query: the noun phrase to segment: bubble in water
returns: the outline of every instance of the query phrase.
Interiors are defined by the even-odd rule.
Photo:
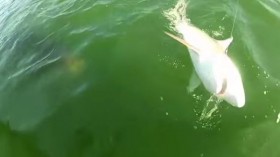
[[[279,123],[280,121],[280,113],[278,113],[276,123]]]

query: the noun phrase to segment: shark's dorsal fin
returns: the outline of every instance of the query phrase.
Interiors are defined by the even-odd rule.
[[[188,43],[184,40],[179,37],[176,36],[170,33],[166,32],[164,33],[166,34],[172,38],[176,40],[182,44],[188,47],[188,48],[194,50],[192,51],[198,54],[200,53],[198,52],[200,52],[198,48],[196,48],[190,44]]]
[[[217,40],[218,44],[222,47],[224,53],[225,52],[226,52],[229,46],[233,40],[233,37],[229,37],[231,38],[228,38],[224,40]]]

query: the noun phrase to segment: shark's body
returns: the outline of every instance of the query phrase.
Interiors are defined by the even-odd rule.
[[[243,107],[245,104],[245,97],[242,80],[239,71],[235,65],[226,53],[228,47],[234,38],[231,38],[221,41],[216,40],[210,37],[208,34],[191,24],[189,19],[185,18],[186,8],[187,5],[184,0],[180,0],[175,7],[165,12],[166,17],[170,20],[174,30],[183,36],[183,39],[175,36],[169,33],[165,33],[168,35],[187,46],[189,50],[192,61],[196,72],[201,81],[205,87],[209,92],[226,101],[232,105],[238,107]]]

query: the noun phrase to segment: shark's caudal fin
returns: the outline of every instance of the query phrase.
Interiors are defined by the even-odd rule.
[[[180,34],[186,34],[184,33],[183,33],[190,24],[190,18],[189,20],[186,16],[186,10],[188,3],[187,1],[183,0],[179,0],[175,6],[175,7],[170,9],[163,12],[164,16],[170,21],[170,29]],[[185,40],[170,33],[166,32],[164,33],[186,46],[190,49],[194,51],[191,51],[199,54],[200,50],[198,47],[191,44]]]
[[[198,54],[200,54],[197,52],[200,52],[199,49],[188,43],[184,40],[170,33],[166,32],[164,33],[166,34],[172,38],[176,40],[186,46],[190,49],[194,50],[192,51],[194,52]]]
[[[176,27],[178,24],[183,22],[184,23],[189,23],[190,21],[191,20],[186,17],[186,9],[188,4],[189,3],[184,0],[179,0],[175,7],[170,9],[163,12],[164,16],[170,21],[171,21],[170,26],[170,28],[174,30],[174,31],[178,31],[176,29]]]

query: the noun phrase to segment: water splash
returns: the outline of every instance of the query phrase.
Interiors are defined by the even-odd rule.
[[[202,109],[195,109],[196,114],[198,117],[197,121],[196,122],[201,128],[206,129],[214,129],[219,124],[221,120],[221,116],[222,116],[219,112],[220,106],[220,102],[221,104],[222,100],[217,98],[216,96],[212,95],[206,102]],[[201,104],[198,105],[201,106]]]
[[[175,6],[176,7],[167,10],[163,12],[163,15],[170,21],[169,28],[169,29],[174,31],[177,32],[176,26],[177,27],[179,23],[189,23],[191,19],[187,18],[186,11],[187,6],[189,2],[184,0],[179,0]]]
[[[218,112],[219,107],[218,106],[222,101],[222,100],[217,98],[216,96],[212,95],[207,101],[205,107],[203,109],[199,119],[201,122],[201,120],[205,120],[210,119],[215,112]]]

